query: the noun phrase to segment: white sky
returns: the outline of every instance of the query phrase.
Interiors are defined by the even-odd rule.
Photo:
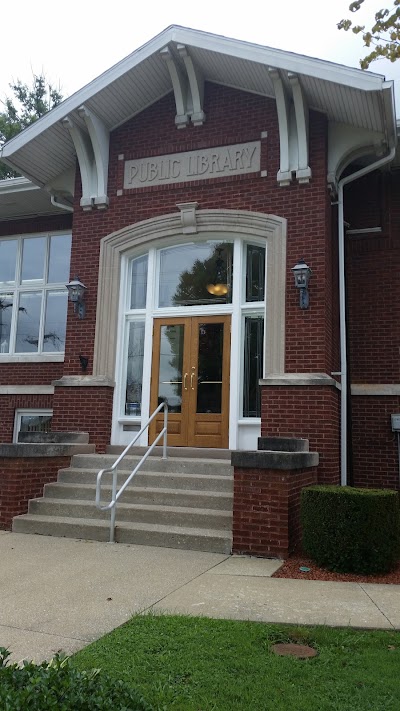
[[[358,61],[365,53],[361,37],[337,29],[336,25],[344,17],[349,16],[348,7],[350,0],[260,0],[246,0],[242,3],[224,0],[154,0],[140,3],[126,0],[71,0],[66,3],[56,3],[52,0],[21,0],[13,6],[10,2],[3,8],[1,37],[2,59],[0,63],[0,99],[11,93],[8,87],[10,81],[19,79],[30,84],[33,73],[44,72],[51,82],[60,86],[65,98],[70,95],[171,24],[176,24],[282,49],[358,67]],[[400,115],[400,59],[394,65],[384,59],[371,64],[371,70],[396,81],[397,114]],[[366,8],[351,17],[359,23],[371,18],[377,9],[390,4],[390,0],[366,0]]]

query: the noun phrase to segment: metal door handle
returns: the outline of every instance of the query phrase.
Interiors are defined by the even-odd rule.
[[[188,374],[187,371],[184,375],[184,390],[188,391],[186,390],[188,389],[187,387],[187,380]]]
[[[195,376],[195,372],[192,370],[190,381],[190,386],[193,391],[194,389],[193,384],[193,380]]]

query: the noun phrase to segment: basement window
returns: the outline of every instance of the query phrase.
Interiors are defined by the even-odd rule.
[[[40,409],[17,409],[15,412],[14,437],[14,443],[18,443],[19,432],[30,432],[28,433],[39,432],[46,433],[51,431],[52,416],[53,412],[52,410]]]

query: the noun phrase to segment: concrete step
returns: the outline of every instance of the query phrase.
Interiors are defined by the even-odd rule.
[[[143,545],[225,553],[229,554],[231,550],[231,533],[225,531],[160,525],[140,523],[133,524],[122,521],[116,528],[116,542]],[[13,532],[58,536],[90,540],[109,541],[109,521],[93,520],[26,514],[13,519]]]
[[[191,474],[167,472],[167,473],[148,471],[139,471],[132,481],[132,486],[186,490],[208,491],[233,492],[233,474],[214,475]],[[95,484],[98,471],[97,469],[88,469],[74,466],[68,469],[60,469],[58,477],[58,481],[62,483]],[[117,480],[120,487],[127,478],[127,472],[118,474]],[[112,478],[110,474],[105,474],[102,480],[104,486],[110,485]]]
[[[230,461],[231,455],[231,451],[227,449],[205,448],[173,447],[167,447],[167,451],[168,457],[180,458],[205,459],[224,459]],[[116,445],[108,445],[106,452],[108,454],[119,455],[124,451],[125,447]],[[137,456],[142,456],[147,451],[148,447],[133,447],[130,451],[128,456],[132,455]],[[150,457],[162,457],[162,447],[156,445]]]
[[[228,492],[185,490],[162,488],[141,487],[136,485],[129,485],[120,499],[121,503],[131,503],[152,505],[193,507],[232,511],[232,494]],[[72,499],[95,501],[95,484],[62,483],[58,482],[45,485],[44,498],[63,499]],[[111,497],[111,486],[102,486],[102,496],[104,501],[109,501]]]
[[[211,509],[202,509],[190,507],[166,506],[158,506],[143,504],[130,504],[118,503],[117,510],[117,524],[123,521],[167,525],[179,527],[190,527],[204,529],[230,530],[232,526],[232,514],[227,511],[215,511]],[[98,510],[93,502],[82,500],[71,500],[43,498],[29,501],[28,513],[40,516],[48,516],[93,519],[104,519],[109,520],[111,512]]]
[[[218,459],[199,460],[181,457],[175,458],[171,457],[165,460],[155,457],[149,457],[142,465],[141,471],[146,471],[170,473],[177,473],[205,475],[231,476],[233,471],[229,461]],[[72,457],[71,467],[75,468],[94,469],[98,471],[113,465],[116,459],[115,455],[99,454],[80,455],[78,454]],[[119,466],[119,471],[132,471],[140,460],[140,457],[130,456],[126,456]]]

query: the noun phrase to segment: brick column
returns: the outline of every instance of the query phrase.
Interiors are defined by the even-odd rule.
[[[266,437],[304,438],[308,440],[313,451],[318,451],[320,458],[318,470],[318,483],[334,485],[340,483],[340,392],[337,381],[325,374],[301,374],[293,373],[268,377],[260,382],[262,394],[262,411],[261,434]]]
[[[284,559],[298,546],[301,540],[300,517],[300,493],[303,487],[317,483],[317,467],[319,459],[318,453],[305,452],[303,443],[301,451],[242,451],[232,452],[232,464],[234,468],[233,539],[233,553],[256,555],[262,557],[276,557]],[[280,439],[275,437],[275,443]]]
[[[52,431],[83,431],[89,433],[89,441],[96,446],[97,452],[105,452],[107,447],[110,443],[111,433],[114,384],[108,378],[96,376],[65,376],[59,380],[53,382],[54,387]]]

